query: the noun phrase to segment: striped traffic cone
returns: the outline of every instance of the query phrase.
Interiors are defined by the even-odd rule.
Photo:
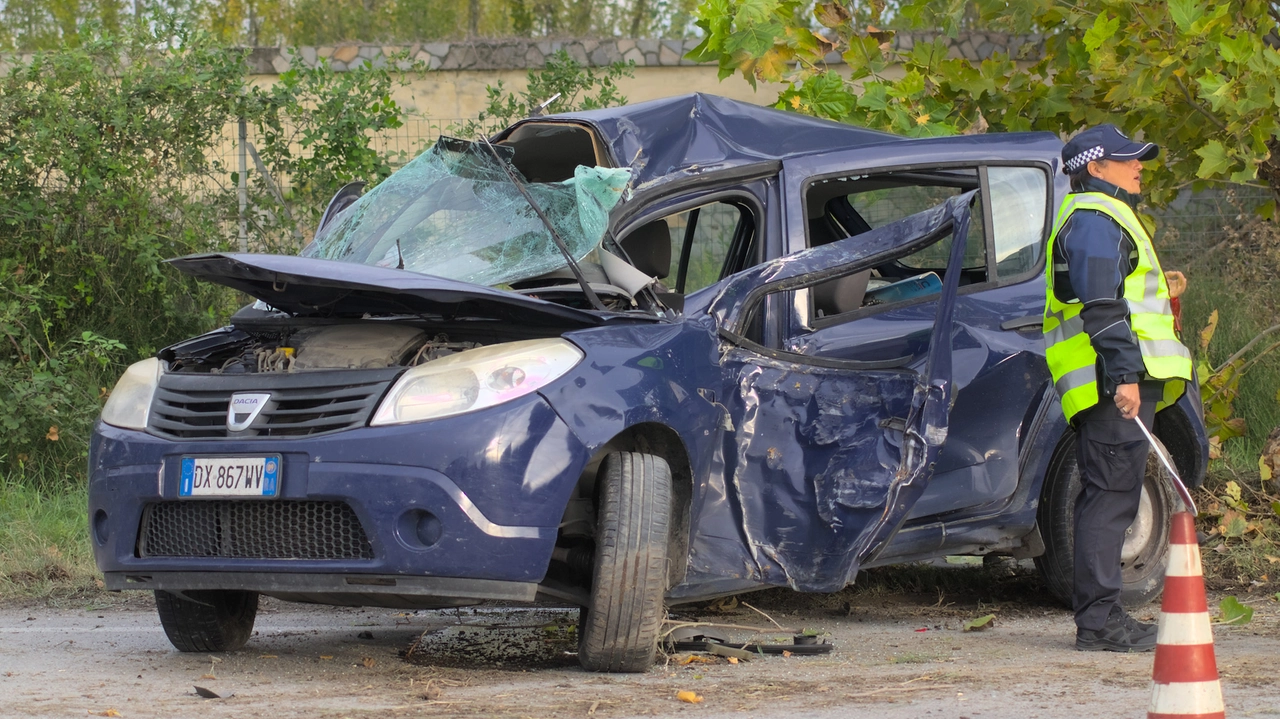
[[[1147,719],[1224,719],[1225,712],[1214,652],[1199,549],[1192,515],[1186,511],[1173,514],[1170,539],[1171,545],[1159,622],[1153,672],[1152,696]]]

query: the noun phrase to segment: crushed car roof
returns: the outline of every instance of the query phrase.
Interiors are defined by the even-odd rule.
[[[900,136],[745,103],[718,96],[697,93],[606,109],[553,115],[523,122],[574,121],[592,126],[610,148],[616,163],[633,169],[635,186],[644,185],[671,175],[687,175],[690,170],[705,171],[724,169],[792,156],[904,140]],[[517,123],[498,136],[503,138],[522,123]]]

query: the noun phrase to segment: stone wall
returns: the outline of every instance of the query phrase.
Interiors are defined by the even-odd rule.
[[[282,48],[261,47],[252,49],[248,58],[252,74],[273,75],[286,71],[297,61],[312,67],[321,58],[326,58],[334,69],[342,71],[366,62],[379,66],[395,64],[402,67],[415,60],[434,70],[523,70],[542,67],[548,55],[563,49],[584,66],[605,66],[618,61],[632,61],[638,67],[669,67],[698,65],[684,57],[700,40],[612,39],[574,39],[555,41],[508,39],[421,43],[406,45],[379,45],[352,43],[329,46],[303,47],[291,52]],[[1039,52],[1039,37],[974,32],[947,39],[950,45],[949,57],[982,60],[997,52],[1011,49],[1023,57]],[[894,47],[907,51],[920,42],[932,42],[938,35],[934,33],[900,33],[894,36]],[[832,53],[825,61],[831,65],[843,64],[838,54]]]

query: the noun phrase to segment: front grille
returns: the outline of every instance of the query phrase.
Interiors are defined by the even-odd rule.
[[[401,368],[378,370],[240,375],[162,374],[152,405],[148,428],[153,434],[178,439],[203,439],[265,437],[292,438],[331,433],[365,425],[379,400]],[[232,394],[239,392],[269,393],[271,398],[249,428],[239,432],[231,432],[227,426],[227,413]]]
[[[373,559],[373,551],[362,525],[350,506],[341,501],[190,500],[149,504],[144,510],[137,547],[138,557],[213,557],[257,559]]]

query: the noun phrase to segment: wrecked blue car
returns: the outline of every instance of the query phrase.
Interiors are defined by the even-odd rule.
[[[480,142],[445,139],[367,193],[352,185],[335,196],[302,256],[215,253],[173,259],[176,270],[256,297],[224,327],[176,344],[129,368],[109,398],[92,440],[89,518],[95,557],[110,590],[154,590],[161,623],[175,647],[188,652],[235,649],[249,639],[260,594],[296,602],[414,608],[451,607],[492,600],[580,605],[579,658],[591,670],[642,671],[652,663],[666,606],[775,586],[810,592],[839,591],[864,568],[958,554],[1035,557],[1051,592],[1066,600],[1071,586],[1071,511],[1079,480],[1073,443],[1045,364],[1042,331],[1044,245],[1066,186],[1055,135],[1027,133],[912,140],[703,95],[691,95],[605,110],[530,118]],[[1173,493],[1153,470],[1124,548],[1125,601],[1143,603],[1161,589]],[[1156,419],[1156,431],[1191,484],[1202,480],[1208,455],[1202,416],[1193,390]]]

